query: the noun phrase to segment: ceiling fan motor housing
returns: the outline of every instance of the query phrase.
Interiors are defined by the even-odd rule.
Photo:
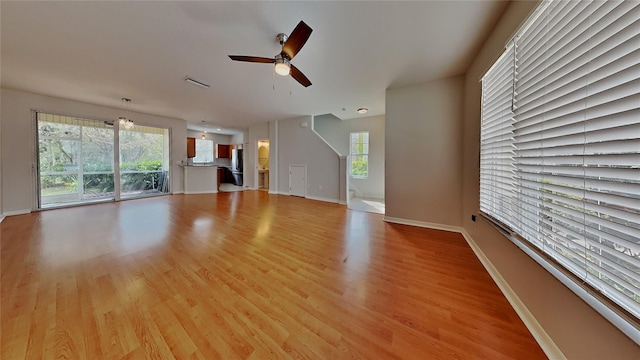
[[[288,35],[287,35],[283,33],[279,33],[276,37],[276,39],[282,47],[284,45],[288,38]]]

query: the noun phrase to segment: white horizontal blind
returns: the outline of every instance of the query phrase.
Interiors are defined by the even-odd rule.
[[[640,1],[544,1],[544,9],[536,14],[516,37],[516,60],[513,134],[515,150],[513,159],[515,196],[513,202],[515,216],[506,225],[640,320]],[[481,210],[501,221],[490,209],[482,207],[482,198],[501,197],[501,188],[483,189],[481,180]],[[481,154],[485,145],[484,136],[481,142]]]
[[[37,112],[36,115],[38,122],[46,122],[62,124],[68,125],[88,127],[97,128],[112,128],[113,126],[105,122],[75,117],[59,115],[50,114],[41,112]]]
[[[480,167],[480,209],[487,214],[491,214],[495,219],[506,225],[513,225],[512,219],[514,210],[513,203],[515,192],[514,182],[515,168],[513,159],[515,155],[513,127],[514,119],[512,110],[512,100],[514,72],[514,49],[512,45],[508,48],[485,75],[482,80],[482,113]]]

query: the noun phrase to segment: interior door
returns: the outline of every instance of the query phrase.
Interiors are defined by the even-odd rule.
[[[289,188],[290,195],[295,196],[306,197],[306,165],[289,165],[290,175],[289,177],[290,189]]]

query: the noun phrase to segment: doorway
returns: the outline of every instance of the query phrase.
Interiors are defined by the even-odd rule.
[[[258,190],[268,191],[270,182],[269,179],[269,159],[270,155],[269,140],[258,140],[257,143],[257,159],[258,157],[257,176]]]

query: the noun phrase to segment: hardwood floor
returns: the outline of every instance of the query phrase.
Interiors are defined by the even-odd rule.
[[[458,234],[384,223],[382,215],[347,210],[344,206],[257,191],[200,195],[177,195],[48,211],[6,218],[1,224],[1,359],[242,359],[540,359],[546,357],[462,237]]]

